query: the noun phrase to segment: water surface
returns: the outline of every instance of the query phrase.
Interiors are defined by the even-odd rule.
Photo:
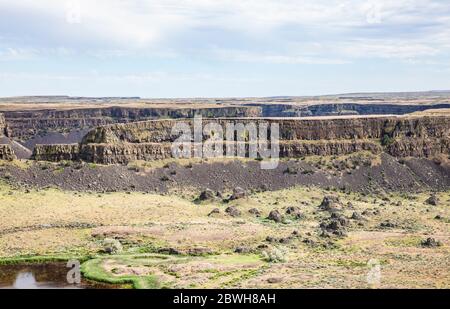
[[[82,279],[80,284],[70,284],[67,280],[67,273],[70,269],[66,267],[66,263],[46,263],[42,264],[30,264],[8,265],[0,265],[0,288],[3,289],[84,289],[107,288],[117,288],[116,286],[112,285],[97,283],[83,279]]]

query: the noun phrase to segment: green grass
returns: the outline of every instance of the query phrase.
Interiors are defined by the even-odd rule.
[[[252,277],[257,274],[261,267],[261,261],[258,255],[228,255],[220,256],[198,257],[175,256],[155,254],[145,254],[141,255],[127,255],[105,256],[95,258],[84,262],[81,266],[81,270],[84,277],[88,280],[117,285],[130,285],[134,288],[139,289],[169,288],[173,282],[160,282],[156,276],[152,275],[119,275],[115,274],[116,267],[110,272],[104,269],[103,264],[106,260],[130,267],[156,267],[163,272],[171,276],[176,280],[183,279],[180,275],[168,270],[170,265],[179,264],[195,261],[208,261],[216,265],[248,264],[252,269],[239,269],[227,271],[222,271],[211,269],[203,271],[199,271],[199,273],[211,273],[210,281],[215,281],[225,277],[230,277],[225,286],[233,285],[241,280]]]
[[[105,283],[118,285],[122,285],[131,284],[133,288],[140,289],[152,289],[159,288],[160,286],[155,276],[141,276],[141,277],[133,275],[115,276],[105,271],[102,266],[104,259],[100,258],[89,260],[81,264],[81,271],[84,277],[89,280]]]
[[[416,247],[420,246],[422,239],[421,237],[415,236],[408,236],[410,237],[394,238],[386,239],[385,241],[386,245],[394,247]]]

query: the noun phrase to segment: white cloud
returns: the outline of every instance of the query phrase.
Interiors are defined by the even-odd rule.
[[[221,34],[224,38],[221,46],[211,50],[211,56],[224,60],[251,62],[305,64],[325,64],[346,63],[352,58],[380,58],[391,59],[432,57],[450,52],[450,8],[446,0],[221,0],[72,0],[68,1],[52,0],[0,0],[0,59],[18,59],[43,55],[54,55],[56,49],[58,55],[64,55],[63,51],[105,58],[141,55],[175,57],[204,50],[211,31],[216,31],[215,40],[220,41]],[[300,45],[302,50],[289,48],[296,44]]]
[[[334,46],[337,52],[348,57],[365,58],[376,58],[399,59],[424,57],[434,56],[438,54],[439,50],[436,48],[423,43],[417,42],[390,40],[356,40]]]
[[[23,47],[25,48],[19,47],[7,47],[3,48],[0,48],[0,61],[20,61],[36,59],[43,55],[55,57],[63,57],[71,55],[74,55],[74,51],[70,49],[62,47],[54,48],[41,48]]]
[[[287,53],[279,54],[267,52],[252,52],[244,50],[217,49],[217,48],[212,51],[212,55],[222,60],[230,61],[245,62],[257,62],[277,64],[344,64],[349,62],[343,59],[335,58],[336,59],[331,58],[321,57],[320,55],[316,56],[305,55],[293,53]]]

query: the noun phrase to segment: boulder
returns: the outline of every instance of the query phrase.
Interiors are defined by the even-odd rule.
[[[357,212],[353,212],[352,217],[351,215],[351,219],[358,221],[362,221],[366,219],[363,216]]]
[[[236,253],[246,254],[254,252],[253,251],[253,249],[249,247],[245,246],[239,246],[233,251]]]
[[[295,206],[291,206],[286,209],[286,214],[290,215],[296,218],[296,219],[300,219],[303,218],[303,214],[301,213],[301,209],[299,207]]]
[[[249,213],[256,216],[256,217],[260,217],[261,215],[260,209],[259,211],[257,208],[253,208],[249,210]]]
[[[122,252],[123,250],[122,244],[118,240],[110,238],[105,238],[103,241],[103,250],[105,253],[112,254],[116,254]]]
[[[241,215],[241,211],[234,206],[229,206],[231,207],[226,208],[225,212],[231,216],[233,217],[237,217]]]
[[[279,211],[275,209],[273,210],[269,213],[268,219],[273,221],[278,222],[276,223],[282,222],[283,218]]]
[[[421,242],[422,247],[427,247],[429,248],[438,247],[442,245],[441,242],[436,240],[437,239],[431,238],[427,238],[427,239]]]
[[[340,204],[339,197],[337,196],[330,195],[324,197],[321,204],[320,204],[319,208],[325,211],[331,211],[329,212],[337,211],[342,209],[342,205]]]
[[[233,193],[230,198],[230,200],[234,200],[238,199],[243,198],[247,195],[246,194],[245,190],[240,187],[237,187],[233,189]]]
[[[439,201],[438,197],[434,194],[430,196],[425,202],[425,203],[430,205],[437,206],[439,202]]]
[[[201,192],[198,198],[199,201],[213,200],[214,199],[216,195],[213,191],[209,189],[205,189],[205,190]]]
[[[215,214],[220,214],[220,209],[218,208],[216,208],[212,210],[208,215],[209,216],[211,216]]]
[[[322,236],[328,236],[333,235],[342,237],[347,235],[346,230],[346,226],[348,226],[348,221],[345,217],[337,215],[334,215],[320,224],[320,228],[322,229]]]

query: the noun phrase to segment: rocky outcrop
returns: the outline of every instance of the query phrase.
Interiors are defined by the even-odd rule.
[[[80,159],[80,144],[56,144],[54,145],[36,145],[33,152],[32,158],[39,161],[48,161],[57,162],[66,160],[67,161],[77,160]]]
[[[12,160],[16,159],[16,156],[7,136],[9,134],[7,126],[6,121],[3,114],[0,114],[0,160]]]
[[[9,136],[9,131],[8,127],[6,123],[6,120],[3,113],[2,115],[0,112],[0,137],[7,136],[5,137]]]
[[[124,143],[120,144],[90,144],[82,146],[81,151],[80,158],[85,161],[102,164],[126,164],[130,162],[138,160],[149,161],[160,160],[170,158],[172,157],[171,145],[168,143],[147,143],[135,144]]]
[[[344,155],[361,151],[368,151],[376,154],[381,152],[383,147],[378,143],[369,141],[353,140],[343,140],[339,141],[298,141],[284,142],[280,143],[280,157],[295,158],[306,156],[317,155],[321,156]]]
[[[442,138],[437,138],[433,139],[427,138],[404,138],[396,140],[386,147],[386,152],[394,156],[399,157],[431,157],[436,156],[440,154],[450,154],[450,137],[444,137]]]
[[[0,160],[6,160],[11,161],[15,159],[16,159],[16,157],[12,148],[11,145],[5,144],[0,144]]]

